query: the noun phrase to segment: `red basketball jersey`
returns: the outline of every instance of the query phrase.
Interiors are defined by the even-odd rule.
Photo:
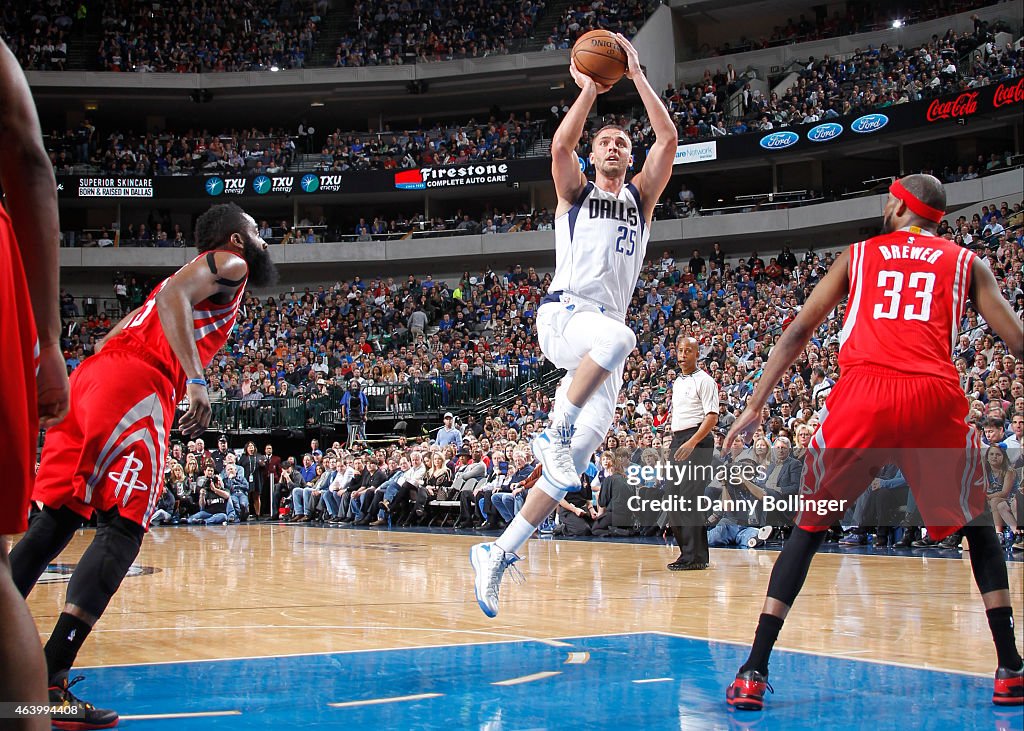
[[[850,290],[844,324],[840,337],[839,364],[843,372],[864,365],[879,366],[907,374],[940,377],[959,382],[951,357],[969,293],[974,254],[945,239],[912,227],[854,244],[849,249],[849,272]]]
[[[103,349],[119,350],[124,349],[145,354],[145,359],[157,367],[170,378],[176,394],[183,394],[186,376],[164,333],[156,307],[156,296],[177,273],[157,286],[144,303],[140,312]],[[208,299],[194,305],[192,314],[195,339],[200,358],[204,368],[208,366],[217,352],[222,349],[234,325],[245,287],[243,278],[233,299],[228,303],[215,303]],[[210,251],[202,254],[192,261],[207,257],[212,258],[215,252]],[[232,252],[217,251],[237,256]]]
[[[5,458],[3,483],[0,487],[0,535],[19,533],[26,530],[30,491],[35,470],[38,433],[36,373],[38,365],[39,349],[34,316],[20,250],[15,237],[12,223],[4,208],[0,204],[0,351],[4,356],[4,374],[0,381],[0,432],[3,436]]]

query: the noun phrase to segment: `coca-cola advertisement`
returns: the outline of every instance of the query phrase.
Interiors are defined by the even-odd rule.
[[[928,122],[933,122],[939,119],[962,118],[976,113],[978,109],[978,100],[979,92],[966,92],[951,100],[943,101],[936,99],[929,104],[926,117]]]
[[[997,108],[1024,101],[1024,77],[1020,77],[1015,83],[1009,82],[1005,82],[1001,83],[996,87],[993,98],[993,107]]]

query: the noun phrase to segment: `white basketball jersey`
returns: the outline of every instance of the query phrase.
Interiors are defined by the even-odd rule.
[[[599,188],[592,182],[588,182],[575,204],[555,221],[556,267],[548,295],[564,292],[575,294],[605,307],[612,314],[624,317],[635,289],[645,257],[649,234],[637,188],[631,183],[624,185],[617,196]]]

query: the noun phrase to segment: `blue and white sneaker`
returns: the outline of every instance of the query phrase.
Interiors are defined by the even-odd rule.
[[[520,559],[516,554],[508,553],[499,548],[493,543],[481,543],[473,546],[470,551],[470,560],[475,573],[474,589],[478,604],[486,616],[493,618],[497,615],[500,585],[504,572]],[[512,569],[520,576],[518,569]]]
[[[534,439],[531,446],[535,456],[543,467],[543,476],[558,488],[568,491],[575,491],[580,488],[581,483],[572,458],[571,441],[576,428],[565,425],[551,425],[540,432]]]

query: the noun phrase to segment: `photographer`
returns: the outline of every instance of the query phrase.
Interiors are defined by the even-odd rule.
[[[713,513],[709,522],[713,524],[708,536],[708,544],[713,547],[732,546],[746,546],[752,548],[763,544],[766,538],[770,535],[771,529],[764,527],[765,519],[762,503],[765,493],[760,485],[738,476],[737,480],[741,484],[732,484],[730,480],[714,480],[710,486],[721,490],[719,499],[724,503],[728,501],[735,504],[742,500],[750,506],[747,510],[738,509]],[[753,473],[758,466],[754,460],[740,460],[732,464],[735,469]]]
[[[223,486],[229,493],[228,518],[231,523],[247,520],[249,511],[249,492],[248,483],[240,474],[240,469],[234,464],[228,463],[225,467],[225,476],[223,480]]]
[[[214,466],[212,462],[208,462],[204,470],[204,476],[200,478],[198,485],[200,511],[188,518],[189,524],[197,524],[216,525],[226,523],[228,519],[227,511],[230,500],[230,494],[224,486],[223,481],[214,471]]]
[[[368,409],[368,400],[366,395],[362,392],[360,383],[357,379],[352,379],[346,392],[341,400],[341,407],[342,417],[346,422],[348,434],[347,443],[347,449],[351,450],[357,442],[365,442],[366,436],[365,431]]]

